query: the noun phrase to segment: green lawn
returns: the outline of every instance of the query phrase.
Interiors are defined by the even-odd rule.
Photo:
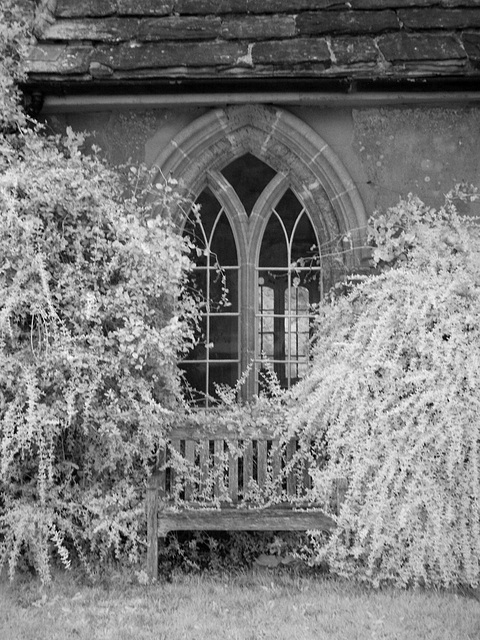
[[[456,594],[433,592],[369,591],[334,579],[301,577],[264,570],[233,576],[175,576],[172,582],[153,586],[135,586],[118,577],[100,587],[82,586],[74,578],[60,577],[44,592],[39,591],[38,583],[21,579],[11,584],[4,581],[0,585],[0,640],[175,640],[184,638],[190,640],[244,639],[355,640],[371,639],[380,640],[480,640],[480,604],[477,599]]]

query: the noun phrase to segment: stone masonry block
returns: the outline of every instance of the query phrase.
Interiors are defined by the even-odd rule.
[[[192,17],[188,16],[180,17],[146,18],[141,19],[130,17],[87,18],[81,21],[58,20],[43,32],[43,40],[81,40],[107,42],[115,42],[135,40],[141,41],[174,40],[191,40],[214,39],[219,36],[221,24],[220,18],[212,16]]]
[[[112,47],[101,46],[96,49],[92,60],[109,66],[115,70],[149,69],[175,67],[223,67],[242,66],[242,60],[246,57],[248,50],[246,45],[239,43],[225,42],[184,43],[180,46],[173,42],[161,43],[134,44],[124,43]]]
[[[307,12],[299,14],[296,19],[296,24],[299,35],[337,34],[380,33],[391,30],[398,30],[400,26],[398,19],[394,11],[387,10],[374,12],[364,11],[344,11],[340,12],[332,11],[327,11]]]
[[[89,65],[91,52],[91,48],[87,46],[75,46],[42,44],[31,48],[27,53],[26,58],[27,69],[28,73],[32,73],[65,74],[74,73],[78,74],[87,72]]]
[[[465,51],[457,38],[452,35],[441,35],[396,33],[398,34],[387,34],[378,38],[377,43],[379,48],[387,61],[394,62],[435,61],[452,60],[458,60],[466,57]]]
[[[172,14],[173,8],[174,0],[117,0],[117,14],[122,15],[150,16],[154,15],[161,16]]]
[[[399,9],[415,7],[426,7],[430,8],[439,7],[451,8],[458,7],[478,7],[478,0],[350,0],[349,3],[352,9],[365,9],[369,10],[378,9]],[[345,8],[345,3],[343,1],[343,8]]]
[[[480,69],[480,33],[466,33],[462,35],[462,41],[466,52],[471,62],[475,68]]]
[[[340,0],[247,0],[247,7],[249,12],[258,14],[267,13],[281,13],[296,14],[300,11],[328,9],[330,8],[334,9],[345,8],[345,2]]]
[[[414,30],[439,29],[451,29],[480,28],[480,2],[477,9],[456,9],[448,10],[437,8],[400,10],[397,14],[404,27]]]
[[[358,37],[337,37],[331,39],[331,48],[334,55],[335,64],[339,66],[346,66],[361,63],[373,63],[377,61],[379,53],[373,38],[364,36]]]
[[[251,16],[233,17],[225,17],[222,21],[221,36],[226,39],[240,39],[263,40],[274,38],[278,38],[291,37],[295,35],[295,21],[293,16],[259,16],[249,15]]]
[[[106,16],[115,14],[117,9],[117,0],[77,0],[73,2],[70,0],[57,0],[55,15],[58,18],[67,18],[90,17]]]
[[[331,62],[329,50],[325,39],[302,39],[264,42],[254,44],[252,50],[252,55],[253,63],[264,64],[292,65],[300,63],[323,63],[325,67],[329,67]]]
[[[247,0],[174,0],[174,12],[181,14],[203,15],[208,14],[243,14],[247,13]]]

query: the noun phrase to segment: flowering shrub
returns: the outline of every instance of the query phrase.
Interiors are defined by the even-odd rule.
[[[49,580],[52,551],[56,549],[63,564],[68,567],[73,553],[87,562],[121,552],[133,560],[137,557],[139,533],[142,526],[144,482],[151,453],[161,444],[181,394],[176,360],[193,339],[194,302],[184,292],[185,277],[190,268],[189,249],[170,213],[185,204],[170,181],[162,180],[148,188],[152,174],[143,168],[128,170],[124,180],[104,165],[95,149],[88,157],[81,152],[83,137],[70,131],[63,137],[50,137],[26,117],[17,104],[13,81],[17,76],[15,51],[21,49],[24,26],[13,19],[6,2],[0,10],[0,86],[9,88],[9,101],[1,103],[0,139],[0,496],[0,568],[7,562],[12,577],[20,557],[34,566],[45,583]]]
[[[298,409],[292,415],[291,432],[298,432],[305,443],[314,436],[324,441],[327,448],[327,465],[315,474],[315,493],[321,499],[328,495],[336,478],[348,479],[348,491],[338,518],[338,528],[326,546],[318,547],[318,560],[327,560],[335,572],[374,583],[455,585],[462,582],[478,586],[480,574],[480,407],[477,384],[480,377],[480,228],[477,220],[461,218],[455,205],[458,200],[477,200],[477,191],[456,187],[439,210],[429,208],[413,195],[370,223],[374,262],[389,267],[380,274],[368,277],[347,295],[320,308],[312,369],[294,392]]]

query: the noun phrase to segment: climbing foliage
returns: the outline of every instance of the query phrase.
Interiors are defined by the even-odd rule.
[[[7,565],[11,577],[20,562],[35,568],[44,583],[49,581],[53,556],[68,567],[73,556],[88,565],[112,556],[137,559],[142,531],[144,486],[152,453],[162,442],[181,397],[177,358],[192,345],[195,303],[183,290],[190,267],[189,248],[179,229],[173,212],[189,205],[177,193],[175,184],[142,167],[124,169],[123,175],[106,167],[95,147],[88,156],[82,152],[84,137],[68,129],[64,136],[49,136],[22,113],[14,88],[17,72],[17,60],[26,31],[4,7],[0,11],[0,86],[11,92],[0,106],[0,290],[0,568]]]
[[[23,110],[19,108],[20,96],[17,84],[24,79],[25,73],[23,62],[23,56],[28,45],[28,22],[23,4],[12,0],[4,0],[0,7],[0,131],[12,131],[25,126],[28,120]]]
[[[326,465],[314,473],[314,492],[318,500],[328,496],[335,481],[345,477],[349,487],[337,519],[338,527],[326,545],[317,545],[317,560],[327,561],[335,572],[377,585],[388,582],[404,586],[415,584],[452,586],[460,583],[478,586],[480,578],[480,405],[478,393],[480,374],[480,225],[477,219],[461,218],[457,204],[479,198],[475,190],[458,185],[446,198],[445,204],[436,211],[411,195],[387,212],[372,219],[370,231],[374,263],[383,269],[354,286],[349,294],[320,306],[312,368],[294,391],[295,408],[291,416],[290,434],[299,435],[306,456],[313,437],[325,443]]]

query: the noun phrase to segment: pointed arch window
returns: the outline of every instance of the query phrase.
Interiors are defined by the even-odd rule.
[[[216,381],[232,384],[251,363],[255,365],[245,387],[246,396],[259,392],[263,350],[285,386],[293,384],[303,372],[308,361],[308,337],[312,318],[311,305],[321,298],[323,288],[329,288],[341,274],[368,268],[370,252],[364,245],[367,217],[361,196],[352,178],[333,148],[303,120],[286,109],[262,104],[243,104],[209,109],[178,132],[170,142],[159,151],[154,163],[162,176],[170,175],[179,181],[181,192],[197,201],[201,206],[199,221],[191,214],[185,224],[185,232],[199,238],[203,250],[193,276],[208,298],[202,318],[202,341],[181,364],[192,389],[193,403],[208,405],[207,394],[214,394]],[[312,260],[311,246],[325,248],[321,265]],[[222,277],[226,282],[230,306],[225,305],[221,293]],[[349,252],[345,254],[342,241],[349,234]]]
[[[247,381],[245,392],[247,396],[258,392],[262,384],[262,369],[267,359],[285,389],[295,383],[306,370],[309,356],[309,343],[313,313],[312,306],[320,300],[322,287],[320,263],[314,259],[320,245],[320,224],[306,207],[287,175],[278,172],[251,153],[246,153],[219,170],[208,170],[203,188],[195,202],[201,207],[198,215],[192,209],[185,224],[184,232],[195,241],[199,254],[193,276],[195,288],[202,293],[205,302],[202,314],[200,342],[182,363],[192,404],[207,407],[215,395],[216,383],[226,383],[232,386],[252,362],[252,374]]]

